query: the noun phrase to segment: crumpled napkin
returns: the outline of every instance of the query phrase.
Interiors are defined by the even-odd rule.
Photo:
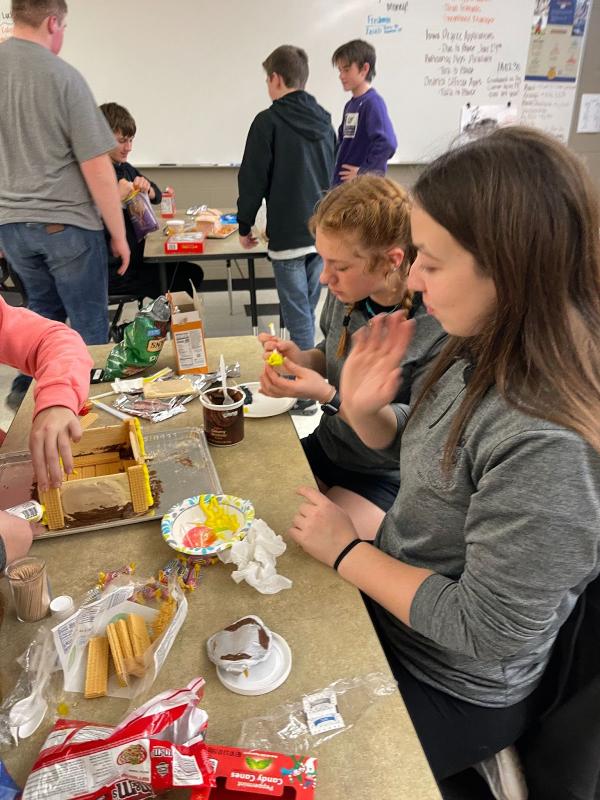
[[[244,580],[262,594],[274,594],[293,585],[291,580],[277,573],[276,568],[276,560],[286,549],[286,545],[281,536],[276,534],[262,519],[255,519],[245,538],[236,542],[229,548],[218,553],[219,559],[224,563],[234,563],[239,568],[231,573],[232,579],[238,583]]]

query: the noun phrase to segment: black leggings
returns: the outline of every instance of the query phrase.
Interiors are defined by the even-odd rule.
[[[542,706],[536,692],[516,704],[506,707],[484,707],[458,699],[415,678],[397,659],[382,636],[370,608],[371,600],[365,597],[365,602],[400,691],[434,775],[438,781],[460,772],[489,757],[515,742],[538,716]]]

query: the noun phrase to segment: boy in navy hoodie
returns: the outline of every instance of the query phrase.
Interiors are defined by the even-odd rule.
[[[272,51],[263,64],[271,106],[257,115],[250,128],[238,177],[238,216],[240,243],[248,250],[258,242],[250,232],[264,197],[267,208],[267,236],[284,323],[293,341],[303,350],[314,347],[315,309],[319,298],[322,263],[307,225],[317,202],[328,189],[335,156],[335,136],[330,116],[304,88],[308,78],[308,59],[304,50],[285,44]]]
[[[333,178],[333,185],[349,180],[361,173],[370,172],[385,174],[387,163],[397,148],[396,136],[383,99],[370,85],[375,73],[376,52],[373,46],[362,40],[353,40],[337,48],[332,57],[332,64],[337,67],[343,88],[353,94],[345,107],[338,139],[339,146]]]

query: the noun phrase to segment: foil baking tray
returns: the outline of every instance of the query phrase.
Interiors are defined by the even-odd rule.
[[[172,506],[186,498],[203,493],[222,493],[221,485],[202,429],[189,427],[182,429],[158,433],[144,431],[144,441],[153,496],[156,504],[146,512],[137,515],[131,508],[122,510],[122,517],[104,518],[101,511],[97,516],[94,511],[85,523],[80,520],[69,520],[63,529],[49,532],[46,527],[37,522],[32,525],[35,538],[47,538],[160,519]],[[37,499],[31,457],[28,451],[0,453],[0,508],[5,509],[31,499]]]

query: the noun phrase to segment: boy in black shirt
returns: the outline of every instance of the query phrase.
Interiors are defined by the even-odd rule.
[[[100,109],[106,118],[115,136],[116,146],[109,153],[115,169],[122,202],[134,188],[147,194],[152,204],[158,205],[161,201],[162,193],[158,186],[146,178],[135,168],[128,161],[136,131],[136,123],[129,111],[116,103],[112,102],[101,105]],[[136,295],[153,298],[162,294],[158,269],[152,265],[144,264],[144,240],[138,242],[129,215],[124,213],[127,239],[131,252],[130,267],[124,275],[120,275],[120,259],[109,258],[109,295]],[[190,292],[190,279],[199,292],[203,279],[203,270],[199,264],[184,262],[169,262],[169,290]]]

